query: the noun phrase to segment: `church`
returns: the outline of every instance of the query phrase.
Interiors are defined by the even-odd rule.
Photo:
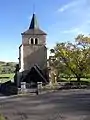
[[[46,38],[47,34],[42,30],[41,29],[38,23],[38,21],[36,17],[36,15],[37,14],[33,13],[32,18],[30,24],[30,25],[26,31],[22,33],[21,32],[22,38],[22,42],[20,46],[19,47],[19,63],[18,68],[19,68],[17,72],[16,71],[16,76],[17,76],[15,80],[15,84],[16,82],[17,86],[20,86],[21,82],[25,82],[30,83],[31,81],[36,82],[42,82],[47,83],[48,80],[49,82],[49,74],[47,64],[47,53],[46,42]]]
[[[43,69],[47,67],[47,55],[46,40],[46,35],[47,35],[44,31],[40,29],[35,13],[34,13],[31,20],[30,26],[29,26],[28,30],[24,31],[26,32],[21,33],[22,37],[22,42],[19,48],[19,66],[20,70],[19,71],[21,72],[27,70],[29,70],[33,65],[38,64],[36,65],[40,66],[41,69]]]

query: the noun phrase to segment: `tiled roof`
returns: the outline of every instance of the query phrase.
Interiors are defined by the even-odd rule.
[[[22,35],[26,35],[24,34],[29,35],[35,35],[33,34],[40,35],[46,35],[46,33],[42,31],[39,27],[36,16],[37,15],[33,14],[30,25],[29,29],[22,33]]]
[[[33,34],[38,35],[46,35],[46,33],[39,29],[30,29],[26,30],[26,31],[21,34],[24,35],[26,34],[27,35],[35,35]]]

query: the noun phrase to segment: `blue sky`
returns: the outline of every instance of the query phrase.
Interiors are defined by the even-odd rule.
[[[55,44],[55,43],[65,41],[73,41],[76,36],[81,33],[84,34],[88,35],[90,32],[90,0],[0,0],[0,60],[7,61],[18,61],[18,48],[21,43],[21,33],[28,29],[30,23],[31,17],[33,13],[33,4],[35,4],[35,12],[37,16],[39,22],[39,26],[48,34],[47,39],[47,46],[48,48],[52,48]]]

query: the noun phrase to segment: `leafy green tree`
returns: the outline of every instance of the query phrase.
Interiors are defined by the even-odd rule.
[[[90,71],[90,37],[87,37],[83,35],[78,35],[76,39],[75,37],[75,43],[66,42],[64,43],[57,43],[55,47],[53,47],[55,48],[51,50],[51,54],[53,51],[55,60],[54,59],[53,64],[59,71],[62,64],[63,67],[60,69],[64,68],[64,71],[63,72],[68,75],[72,75],[76,77],[78,82],[79,82],[82,77],[86,77],[88,73],[89,75]],[[55,63],[57,60],[57,64]]]
[[[14,73],[15,71],[15,69],[16,63],[11,62],[5,63],[7,62],[0,62],[0,74],[5,74]]]

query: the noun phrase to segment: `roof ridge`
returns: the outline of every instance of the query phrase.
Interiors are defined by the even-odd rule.
[[[20,34],[22,35],[26,35],[24,34],[29,35],[48,35],[46,33],[39,28],[37,29],[29,29],[22,33]]]

